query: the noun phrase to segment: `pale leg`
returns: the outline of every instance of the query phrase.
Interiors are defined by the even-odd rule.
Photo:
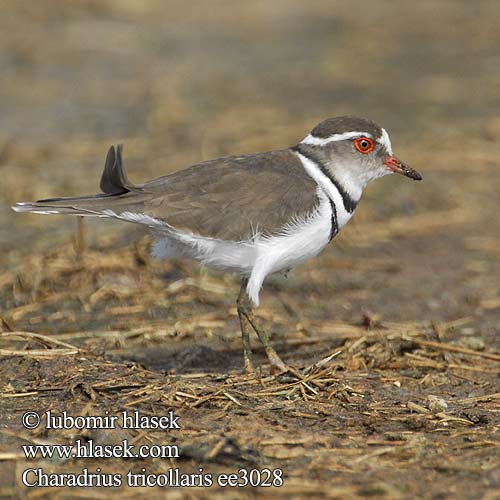
[[[242,334],[245,368],[248,373],[247,362],[253,371],[253,366],[250,358],[251,354],[249,342],[249,326],[250,324],[255,331],[263,345],[271,366],[271,373],[286,372],[289,368],[281,359],[270,343],[268,335],[259,327],[254,314],[250,300],[246,292],[247,278],[242,278],[240,291],[237,302],[238,312]]]

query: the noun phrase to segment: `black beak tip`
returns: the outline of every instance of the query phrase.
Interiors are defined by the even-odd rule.
[[[404,175],[413,180],[419,181],[423,180],[423,178],[421,174],[415,170],[405,165],[402,172]]]

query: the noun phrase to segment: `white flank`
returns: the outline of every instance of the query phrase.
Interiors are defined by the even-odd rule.
[[[159,230],[168,230],[169,226],[164,222],[160,220],[145,214],[126,211],[121,213],[117,213],[110,209],[106,209],[101,211],[106,216],[144,225],[152,229]]]
[[[195,259],[210,267],[240,272],[249,276],[247,292],[254,305],[259,306],[259,293],[265,278],[270,274],[295,267],[306,260],[319,254],[329,241],[332,215],[330,202],[322,188],[318,187],[318,195],[320,202],[314,212],[303,218],[293,220],[276,235],[268,236],[257,234],[248,241],[229,241],[201,236],[178,230],[164,222],[143,214],[127,212],[116,214],[108,210],[105,215],[145,225],[154,230],[158,239],[153,248],[153,256],[160,259],[180,256]]]
[[[392,156],[393,154],[391,142],[389,136],[387,132],[383,127],[382,129],[382,133],[381,137],[377,139],[377,142],[384,146],[388,153],[388,154]]]
[[[313,161],[296,151],[295,153],[301,161],[307,173],[313,178],[335,205],[337,214],[337,222],[339,230],[349,221],[353,214],[348,212],[345,208],[342,196],[337,188],[333,183],[321,170]]]
[[[322,146],[327,144],[331,142],[340,141],[351,139],[358,137],[366,137],[373,138],[371,134],[364,132],[354,131],[338,134],[334,134],[326,138],[322,138],[316,137],[310,134],[302,140],[302,144]]]
[[[259,291],[266,276],[275,272],[292,268],[319,254],[330,241],[332,211],[329,199],[319,186],[317,192],[320,202],[314,213],[305,219],[294,221],[285,229],[281,235],[268,238],[257,238],[256,243],[257,257],[248,282],[247,293],[255,305],[259,305]]]

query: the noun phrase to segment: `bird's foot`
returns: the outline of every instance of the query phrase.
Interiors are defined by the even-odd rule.
[[[265,353],[268,357],[270,364],[270,371],[271,375],[278,375],[293,370],[279,357],[275,351]]]
[[[287,373],[291,374],[294,377],[299,380],[302,380],[304,377],[297,369],[290,365],[286,363],[279,357],[275,351],[273,352],[267,352],[268,357],[270,364],[270,374],[276,377]]]

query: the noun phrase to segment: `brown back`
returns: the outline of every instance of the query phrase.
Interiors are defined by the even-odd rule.
[[[296,217],[306,215],[311,212],[318,203],[316,192],[317,186],[315,182],[305,171],[300,161],[289,149],[251,155],[225,157],[201,163],[139,186],[146,197],[143,213],[165,221],[174,227],[205,236],[233,240],[245,240],[257,231],[266,234],[275,234]]]

